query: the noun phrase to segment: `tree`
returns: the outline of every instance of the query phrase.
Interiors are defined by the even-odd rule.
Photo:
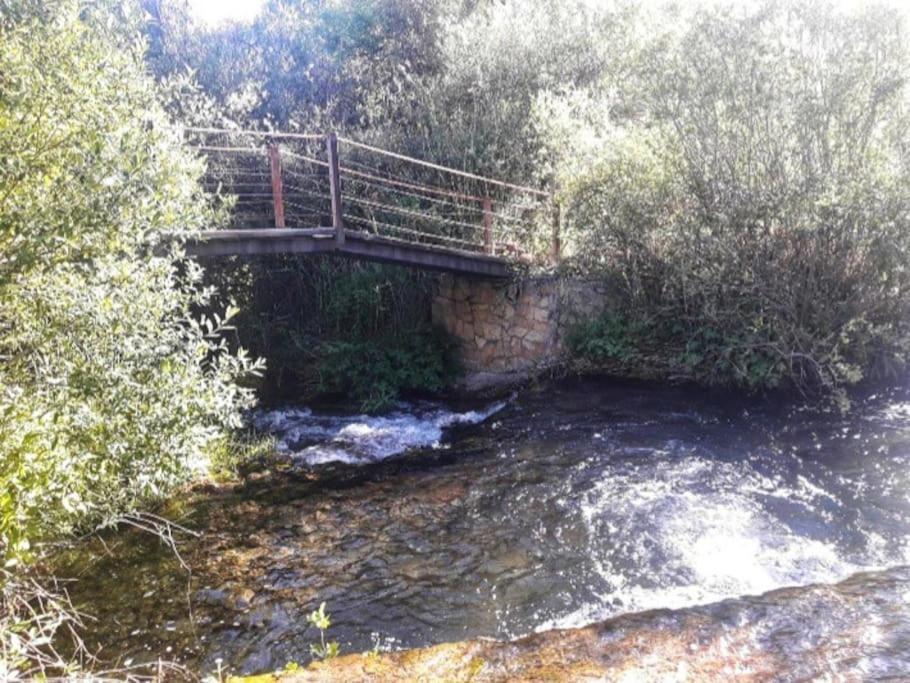
[[[211,224],[216,218],[198,184],[201,163],[187,153],[158,103],[154,84],[144,71],[142,42],[137,39],[135,19],[119,4],[26,0],[4,5],[0,26],[0,388],[0,555],[3,563],[1,620],[3,666],[15,669],[25,651],[13,604],[14,573],[45,554],[43,543],[107,522],[164,496],[205,467],[209,450],[228,428],[236,426],[253,396],[237,382],[258,368],[242,351],[231,353],[218,332],[224,320],[202,320],[194,314],[212,294],[199,286],[200,268],[184,259],[179,238]]]

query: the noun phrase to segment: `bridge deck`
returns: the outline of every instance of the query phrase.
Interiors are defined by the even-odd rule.
[[[358,231],[345,230],[344,243],[335,243],[335,228],[271,228],[265,229],[214,230],[198,233],[187,242],[186,249],[190,256],[213,256],[303,253],[323,253],[489,278],[507,278],[511,273],[509,263],[503,258],[445,247],[405,241]]]

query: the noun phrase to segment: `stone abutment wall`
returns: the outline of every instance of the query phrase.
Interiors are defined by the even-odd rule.
[[[603,282],[553,276],[528,278],[507,282],[500,282],[442,275],[433,304],[433,321],[443,327],[459,341],[462,362],[467,374],[465,381],[466,388],[473,390],[520,381],[558,363],[564,358],[566,333],[577,320],[598,316],[609,305],[607,287]]]

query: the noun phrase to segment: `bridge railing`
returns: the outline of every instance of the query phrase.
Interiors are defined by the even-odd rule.
[[[439,165],[331,134],[272,133],[211,128],[186,128],[187,143],[205,156],[207,167],[204,183],[231,216],[231,227],[243,229],[277,227],[332,229],[338,242],[344,242],[346,231],[357,231],[396,240],[521,261],[557,261],[559,257],[559,212],[548,192]]]

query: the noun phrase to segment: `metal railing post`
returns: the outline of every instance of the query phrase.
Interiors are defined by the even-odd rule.
[[[485,253],[491,255],[494,253],[493,237],[492,232],[492,200],[489,196],[483,198],[483,227],[484,249]]]
[[[284,209],[280,154],[278,145],[274,144],[269,144],[268,149],[270,164],[271,185],[274,219],[274,224],[276,228],[283,228],[286,226]]]
[[[335,133],[331,133],[326,136],[326,145],[328,158],[332,219],[332,226],[334,230],[335,244],[336,248],[343,247],[345,240],[345,236],[342,212],[340,176],[337,137]]]
[[[553,266],[558,266],[560,261],[561,255],[560,224],[560,207],[558,203],[554,201],[553,210],[553,219],[551,239],[551,262]]]

